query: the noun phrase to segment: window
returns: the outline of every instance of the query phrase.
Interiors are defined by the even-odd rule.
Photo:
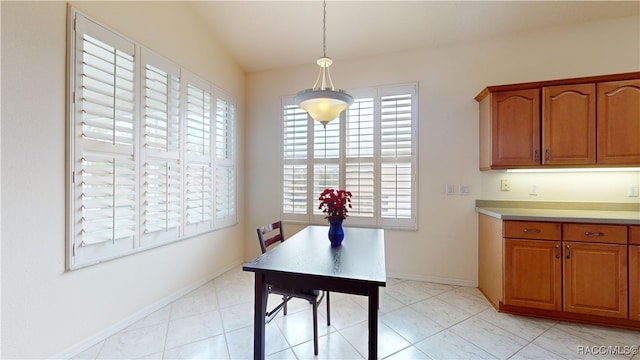
[[[417,229],[417,140],[417,84],[402,85],[349,91],[354,97],[354,103],[340,117],[328,123],[325,129],[320,123],[310,120],[305,111],[293,104],[293,98],[283,98],[283,129],[282,218],[289,221],[325,223],[323,214],[318,208],[318,197],[324,188],[339,188],[348,190],[353,194],[349,220],[350,225],[369,226],[402,229]]]
[[[72,23],[70,43],[70,97],[69,152],[70,156],[69,213],[69,268],[76,268],[135,252],[236,223],[236,137],[235,128],[236,116],[235,101],[232,97],[174,63],[72,10]]]

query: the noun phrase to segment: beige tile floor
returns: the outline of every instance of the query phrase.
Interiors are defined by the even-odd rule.
[[[475,288],[463,287],[408,280],[388,279],[386,288],[381,288],[381,305],[379,313],[379,357],[386,359],[588,359],[603,358],[640,360],[640,355],[624,354],[611,355],[597,353],[609,350],[637,350],[640,345],[640,332],[529,318],[497,313]],[[253,303],[253,273],[246,273],[237,267],[79,354],[74,358],[89,359],[177,359],[252,359],[253,329],[252,325]],[[365,297],[331,293],[331,326],[326,326],[326,308],[322,305],[319,317],[319,359],[361,359],[367,357],[367,301]],[[313,359],[313,348],[310,304],[296,300],[290,303],[288,316],[280,314],[267,327],[267,359]],[[275,297],[269,300],[270,307],[278,303]]]

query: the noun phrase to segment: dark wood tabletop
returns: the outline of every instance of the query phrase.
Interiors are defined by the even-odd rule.
[[[327,235],[329,226],[308,226],[288,239],[282,244],[244,265],[243,271],[260,272],[270,271],[302,274],[322,278],[338,278],[369,282],[379,286],[385,286],[386,282],[385,252],[384,245],[384,229],[356,228],[344,227],[345,238],[341,246],[331,247]]]

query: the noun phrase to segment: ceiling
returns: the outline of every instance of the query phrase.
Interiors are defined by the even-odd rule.
[[[378,1],[347,1],[329,0],[326,5],[327,29],[327,56],[337,60],[441,46],[456,43],[485,40],[511,33],[525,32],[552,27],[591,21],[635,15],[640,13],[640,1],[400,1],[396,0]],[[194,10],[211,28],[226,49],[245,71],[249,72],[307,64],[314,64],[316,59],[322,55],[322,26],[323,6],[321,0],[287,1],[236,1],[197,1],[190,3]]]

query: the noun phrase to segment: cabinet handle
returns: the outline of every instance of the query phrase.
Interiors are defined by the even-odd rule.
[[[566,249],[567,251],[566,255],[566,259],[570,259],[571,257],[571,250],[570,245],[566,245]]]
[[[534,153],[534,161],[538,162],[540,159],[540,157],[539,150],[535,150]]]
[[[524,228],[523,231],[524,233],[528,233],[530,232],[538,234],[542,232],[541,231],[540,229],[532,229]]]
[[[550,149],[546,149],[545,152],[545,160],[549,161],[550,159]]]
[[[556,259],[560,259],[561,257],[561,252],[560,245],[555,245],[556,253],[555,259],[556,257]]]
[[[585,231],[585,235],[588,236],[603,236],[606,234],[602,232],[591,232],[587,231],[586,233]]]

